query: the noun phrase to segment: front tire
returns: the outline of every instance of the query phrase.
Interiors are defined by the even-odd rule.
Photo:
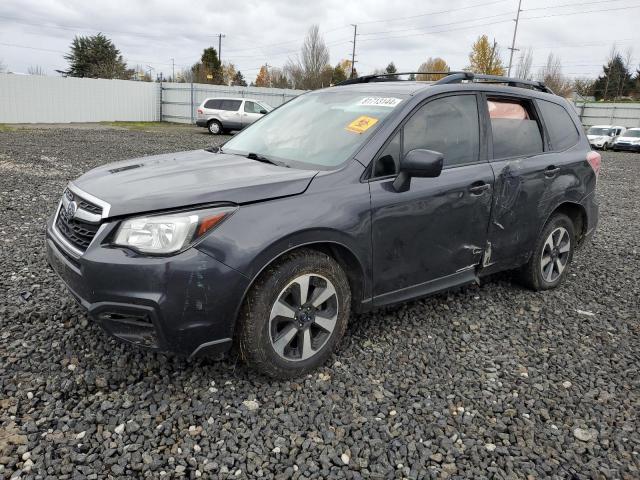
[[[338,263],[328,255],[311,249],[302,249],[286,255],[264,271],[246,296],[239,317],[236,339],[241,358],[252,368],[267,376],[284,379],[297,377],[325,363],[335,349],[344,334],[350,313],[351,293],[347,277]]]
[[[549,220],[537,238],[533,253],[529,261],[521,270],[521,280],[528,287],[536,291],[552,289],[561,284],[566,277],[569,266],[572,260],[575,246],[575,229],[572,220],[564,214],[556,213]]]
[[[219,121],[215,120],[211,120],[208,124],[207,126],[208,130],[211,134],[216,135],[223,133],[223,129],[222,125]]]

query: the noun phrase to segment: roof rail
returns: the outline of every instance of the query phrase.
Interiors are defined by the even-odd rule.
[[[512,87],[521,87],[533,89],[552,94],[555,93],[542,82],[496,75],[478,74],[471,72],[457,72],[455,73],[435,82],[438,85],[444,84],[461,83],[465,81],[469,82],[488,83],[494,83],[505,84]]]
[[[434,72],[403,72],[379,74],[374,74],[362,76],[346,80],[337,84],[339,86],[353,84],[376,82],[393,81],[400,81],[397,77],[409,75],[443,75],[445,76],[464,72],[449,72],[438,71]]]
[[[554,92],[546,86],[543,82],[495,75],[479,74],[471,72],[461,71],[455,71],[447,72],[438,71],[434,72],[403,72],[368,75],[346,80],[338,84],[339,86],[353,84],[392,81],[399,81],[398,76],[415,75],[441,75],[445,77],[434,82],[434,85],[452,84],[456,83],[471,82],[505,84],[512,87],[517,87],[528,88],[544,92],[553,94]]]

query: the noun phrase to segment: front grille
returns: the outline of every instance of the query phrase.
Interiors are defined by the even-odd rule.
[[[64,193],[63,201],[58,212],[55,224],[57,229],[64,239],[80,251],[84,252],[88,247],[95,236],[100,226],[100,223],[90,223],[80,219],[71,216],[68,211],[68,204],[73,200],[76,204],[78,210],[83,210],[92,214],[98,215],[102,215],[102,207],[101,207],[79,197],[68,189]]]

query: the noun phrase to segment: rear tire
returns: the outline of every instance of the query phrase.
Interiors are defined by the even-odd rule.
[[[520,271],[520,279],[523,284],[535,291],[546,290],[555,288],[563,282],[566,277],[573,256],[575,245],[575,228],[573,222],[566,214],[556,213],[549,220],[540,233],[535,243],[534,250],[528,262]]]
[[[212,134],[217,135],[223,132],[223,128],[221,123],[219,121],[215,120],[211,120],[207,125],[208,131]]]
[[[286,255],[265,270],[247,294],[239,315],[236,342],[241,357],[248,366],[267,376],[284,379],[297,377],[324,364],[336,348],[344,334],[350,313],[351,293],[347,277],[338,263],[328,255],[311,249],[302,249]]]

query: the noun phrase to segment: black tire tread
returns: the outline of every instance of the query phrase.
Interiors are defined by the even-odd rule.
[[[551,216],[539,234],[528,262],[519,270],[519,277],[520,283],[534,291],[546,290],[555,288],[563,282],[572,260],[573,254],[575,250],[575,227],[572,220],[565,214],[557,212]],[[539,258],[542,247],[550,232],[557,227],[561,222],[570,228],[568,229],[571,239],[571,250],[567,266],[565,270],[558,281],[551,285],[545,284],[538,271],[540,259]]]
[[[351,303],[349,284],[346,276],[339,264],[330,256],[316,250],[307,248],[302,248],[286,254],[265,269],[248,292],[240,311],[235,338],[236,347],[241,359],[251,368],[269,377],[281,379],[293,378],[304,374],[325,362],[338,345],[345,331]],[[283,367],[273,362],[265,344],[261,342],[263,323],[253,321],[261,316],[268,316],[271,306],[271,297],[280,293],[273,290],[278,281],[287,271],[312,268],[318,273],[322,274],[324,270],[338,282],[337,288],[343,288],[346,293],[343,303],[343,311],[337,325],[325,351],[313,358],[314,364],[287,367]],[[331,344],[331,348],[327,348]]]

